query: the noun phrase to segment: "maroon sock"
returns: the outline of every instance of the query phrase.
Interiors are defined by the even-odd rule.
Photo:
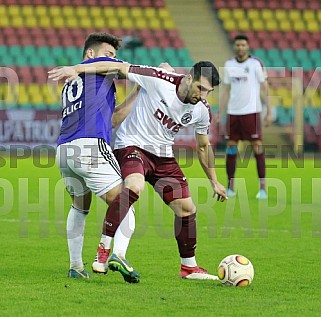
[[[175,220],[174,224],[175,230],[175,236],[177,241],[180,257],[187,258],[195,256],[196,240],[196,213],[189,216],[181,217],[175,216]]]
[[[263,153],[259,153],[261,154],[255,154],[256,161],[257,167],[258,176],[260,180],[260,189],[265,189],[265,170],[266,172],[265,165],[265,158]]]
[[[106,236],[114,237],[115,233],[121,222],[127,214],[128,210],[133,203],[138,200],[139,196],[134,192],[128,188],[124,188],[117,196],[109,206],[107,210],[103,226],[103,234],[108,235]]]
[[[226,161],[226,168],[228,179],[228,188],[234,190],[234,186],[233,181],[235,174],[236,167],[236,163],[237,155],[235,154],[227,154]]]

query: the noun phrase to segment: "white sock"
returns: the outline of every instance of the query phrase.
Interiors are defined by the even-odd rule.
[[[186,266],[193,267],[197,266],[197,261],[196,263],[195,255],[194,257],[186,258],[181,258],[181,264]]]
[[[84,239],[84,231],[85,227],[86,217],[89,211],[87,210],[82,210],[78,209],[73,206],[72,205],[68,215],[67,222],[67,237],[70,259],[70,268],[82,271],[84,268],[82,258],[82,251]]]
[[[102,234],[101,238],[100,243],[103,243],[105,247],[105,249],[110,249],[111,247],[112,237],[107,236],[103,234]]]
[[[133,206],[131,206],[127,214],[116,231],[114,239],[114,244],[113,253],[114,253],[118,256],[125,259],[126,253],[130,240],[135,228],[135,211]]]

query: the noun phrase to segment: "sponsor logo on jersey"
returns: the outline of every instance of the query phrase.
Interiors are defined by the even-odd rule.
[[[177,133],[182,126],[181,124],[177,123],[171,118],[166,114],[158,108],[155,112],[154,115],[155,118],[165,127],[173,132]]]
[[[130,159],[134,158],[138,159],[142,162],[143,162],[141,157],[141,153],[139,151],[135,150],[134,151],[126,157],[128,158],[126,159]]]

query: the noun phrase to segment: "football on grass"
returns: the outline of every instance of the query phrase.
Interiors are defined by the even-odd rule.
[[[254,276],[254,269],[252,264],[249,259],[241,255],[231,255],[224,258],[220,263],[218,267],[218,274],[219,280],[223,285],[230,286],[247,286],[251,284],[253,280]]]

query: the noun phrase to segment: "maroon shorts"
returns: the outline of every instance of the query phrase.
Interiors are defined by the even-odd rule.
[[[176,199],[191,197],[186,179],[175,158],[159,157],[138,147],[130,146],[125,148],[114,150],[115,156],[121,168],[122,175],[124,179],[129,175],[135,173],[139,173],[145,176],[145,179],[154,187],[155,191],[159,194],[166,204],[168,204]]]
[[[232,140],[236,141],[241,140],[246,140],[250,141],[255,140],[262,140],[262,135],[261,120],[260,113],[251,113],[253,114],[239,115],[228,115],[226,125],[226,136],[225,136],[227,140]]]

